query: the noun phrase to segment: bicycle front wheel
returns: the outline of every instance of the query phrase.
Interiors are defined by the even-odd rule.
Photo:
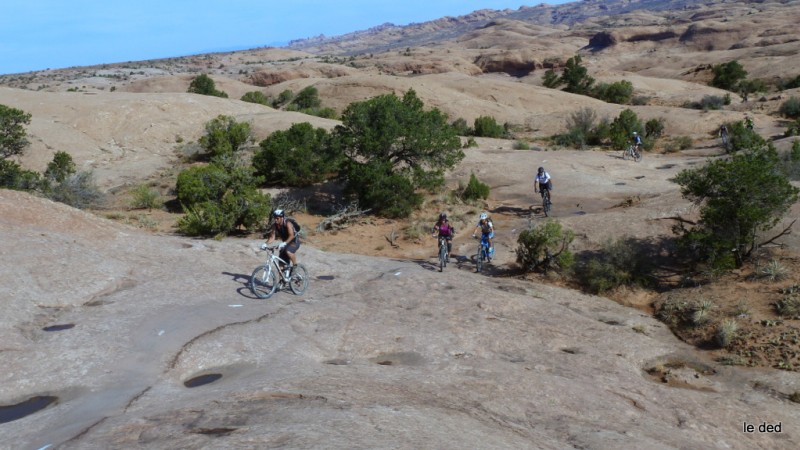
[[[551,209],[551,205],[549,191],[545,193],[543,199],[543,210],[546,217],[549,217],[549,214]]]
[[[250,288],[255,296],[261,299],[266,299],[272,296],[276,291],[278,283],[278,274],[271,267],[271,266],[258,266],[252,273],[250,284]]]
[[[481,272],[483,266],[484,260],[484,254],[482,247],[478,252],[476,256],[476,270],[477,272]]]
[[[447,260],[448,256],[447,253],[446,242],[444,245],[440,245],[439,256],[440,268],[440,272],[442,272],[444,268],[447,264]]]
[[[302,295],[308,286],[308,274],[306,268],[302,264],[298,264],[293,268],[292,273],[290,279],[289,285],[292,292],[297,295]]]
[[[630,147],[624,151],[623,152],[623,158],[624,160],[628,160],[629,159],[632,152],[632,148]]]

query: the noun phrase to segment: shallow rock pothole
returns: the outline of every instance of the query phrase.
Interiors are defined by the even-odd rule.
[[[12,405],[6,405],[0,406],[0,423],[5,423],[17,420],[42,410],[46,408],[50,405],[58,401],[58,397],[52,396],[34,396],[23,402]]]

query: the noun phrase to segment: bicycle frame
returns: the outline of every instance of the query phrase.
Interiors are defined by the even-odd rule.
[[[488,236],[482,234],[480,240],[478,251],[476,258],[476,266],[477,272],[480,272],[482,269],[484,261],[488,259],[489,255],[489,245]]]
[[[438,251],[440,267],[440,271],[444,271],[443,270],[447,263],[447,259],[449,258],[449,252],[447,246],[447,238],[443,236],[438,236]]]
[[[295,295],[301,295],[306,290],[308,283],[308,273],[305,267],[301,264],[294,264],[292,270],[288,274],[283,270],[291,264],[276,254],[277,246],[263,248],[270,253],[269,254],[264,264],[259,266],[252,273],[250,283],[250,288],[256,297],[263,299],[271,297],[277,290],[281,290],[288,286]]]

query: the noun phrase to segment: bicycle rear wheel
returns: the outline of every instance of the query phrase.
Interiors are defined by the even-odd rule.
[[[297,295],[302,295],[307,288],[308,284],[308,274],[306,268],[302,264],[298,264],[292,269],[292,273],[290,279],[289,286],[292,292]]]
[[[633,150],[633,158],[635,162],[640,162],[642,159],[642,155],[641,151],[637,150]]]
[[[446,267],[448,255],[447,254],[447,246],[446,242],[441,242],[439,248],[439,254],[440,272],[442,272],[445,267]]]
[[[261,299],[266,299],[272,296],[277,289],[278,279],[278,274],[269,266],[259,266],[252,273],[250,284],[250,288],[255,296]]]

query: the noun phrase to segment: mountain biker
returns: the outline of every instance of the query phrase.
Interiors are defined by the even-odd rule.
[[[535,193],[541,192],[542,199],[544,198],[545,190],[549,191],[550,195],[551,202],[552,204],[552,184],[551,177],[548,172],[547,173],[543,167],[539,167],[535,179],[534,183],[534,187]]]
[[[746,116],[745,119],[745,126],[748,130],[752,131],[754,127],[754,124],[752,120],[749,116]]]
[[[633,131],[632,136],[632,145],[634,146],[634,150],[638,152],[640,151],[640,147],[642,143],[641,137],[640,137],[636,131]]]
[[[452,238],[455,233],[455,229],[449,222],[446,213],[440,213],[437,221],[433,228],[432,236],[436,236],[438,231],[438,237],[442,237],[446,239],[448,255],[451,254],[452,244]]]
[[[296,265],[296,252],[299,248],[300,244],[294,224],[286,219],[284,210],[276,209],[272,215],[274,219],[273,224],[269,232],[266,244],[267,245],[275,241],[276,238],[280,238],[284,242],[279,246],[280,250],[279,255],[281,259],[290,261],[290,266]]]
[[[482,238],[487,239],[489,246],[489,255],[490,260],[494,253],[494,249],[492,239],[494,236],[494,231],[493,224],[487,213],[484,212],[479,215],[479,221],[472,234],[472,237],[476,237],[476,232],[480,229]]]

